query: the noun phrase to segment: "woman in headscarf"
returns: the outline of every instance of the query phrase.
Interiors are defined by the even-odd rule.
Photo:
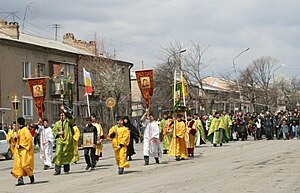
[[[123,117],[124,121],[124,126],[128,128],[130,132],[130,142],[127,148],[127,156],[129,161],[133,160],[131,156],[135,154],[134,148],[134,144],[133,139],[138,140],[139,136],[139,133],[135,126],[132,124],[128,116],[125,116]]]

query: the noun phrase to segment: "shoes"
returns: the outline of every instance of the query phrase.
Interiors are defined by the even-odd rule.
[[[168,151],[167,150],[163,150],[163,154],[168,154]]]
[[[53,175],[60,175],[61,173],[56,171]]]
[[[124,174],[124,168],[119,167],[118,174],[120,175]]]
[[[130,156],[128,156],[128,161],[132,161],[132,157]]]
[[[213,143],[213,147],[216,147],[218,145],[214,144]]]
[[[16,186],[19,186],[24,185],[23,177],[19,177],[21,178],[18,178],[18,182],[17,182]]]
[[[43,169],[46,170],[47,170],[51,167],[47,165],[46,165],[45,164]]]
[[[92,167],[88,165],[87,165],[85,169],[86,170],[88,170]]]
[[[65,172],[65,174],[70,174],[69,170],[68,172]]]
[[[194,153],[193,154],[192,152],[191,157],[194,157]]]
[[[175,159],[176,161],[180,161],[180,157],[178,156],[176,156]]]
[[[95,166],[91,166],[91,170],[95,170]]]
[[[157,164],[161,163],[159,162],[159,158],[157,158],[159,157],[155,158],[156,164]]]
[[[29,175],[30,181],[30,182],[32,185],[35,181],[34,175],[30,176]]]
[[[221,146],[224,144],[220,143],[220,147]]]

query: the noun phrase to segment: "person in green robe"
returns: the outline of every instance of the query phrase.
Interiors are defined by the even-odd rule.
[[[222,136],[225,136],[225,130],[221,128],[220,129],[220,124],[221,120],[218,112],[215,112],[214,114],[214,118],[213,118],[209,129],[207,139],[214,145],[212,146],[216,147],[218,143],[221,147],[223,142],[224,144],[225,140],[225,137]]]
[[[62,106],[63,113],[62,111],[60,114],[60,120],[56,122],[52,130],[54,138],[56,139],[56,150],[55,155],[53,159],[53,163],[55,164],[55,171],[54,175],[59,175],[61,172],[61,167],[63,164],[64,172],[68,174],[70,170],[70,163],[72,163],[74,155],[74,141],[73,137],[74,133],[73,128],[74,119],[71,113],[66,111]]]
[[[205,144],[206,138],[206,136],[204,128],[201,120],[197,114],[194,114],[194,118],[193,116],[195,122],[196,128],[196,134],[195,138],[196,138],[195,144],[196,146],[200,146],[201,144]]]
[[[172,117],[171,116],[170,118],[168,113],[165,113],[163,118],[160,123],[160,133],[162,137],[163,149],[163,154],[168,154],[168,151],[170,147],[172,135],[171,132],[172,128],[169,127],[172,125],[170,125],[172,121]]]
[[[226,112],[227,111],[223,111],[222,116],[221,115],[220,120],[221,118],[219,128],[224,130],[225,131],[225,135],[223,137],[224,141],[228,142],[230,138],[230,129],[232,125],[232,121],[230,117]]]

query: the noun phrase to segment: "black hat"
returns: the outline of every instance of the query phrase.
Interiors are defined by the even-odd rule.
[[[24,126],[25,124],[25,119],[22,117],[18,117],[17,121],[20,125]]]

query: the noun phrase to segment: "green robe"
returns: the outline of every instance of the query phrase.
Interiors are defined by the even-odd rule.
[[[205,133],[204,128],[200,119],[194,119],[195,121],[197,131],[196,134],[196,139],[198,138],[198,134],[200,134],[201,140],[200,144],[205,144],[206,138],[206,137]]]
[[[56,151],[53,159],[53,163],[58,166],[62,165],[69,164],[72,162],[74,155],[74,143],[73,134],[74,134],[72,126],[74,119],[67,119],[63,121],[63,126],[61,120],[56,122],[52,131],[53,135],[56,140]],[[63,130],[65,135],[61,135],[57,133]]]
[[[210,126],[208,133],[207,139],[212,143],[213,143],[214,134],[216,137],[216,144],[225,143],[227,141],[228,141],[226,134],[224,129],[220,128],[220,126],[221,118],[213,118],[213,119]],[[220,132],[224,133],[223,134],[222,143],[220,140]]]
[[[223,115],[219,118],[221,119],[220,122],[219,128],[221,128],[225,130],[225,135],[227,135],[222,137],[226,137],[228,140],[230,137],[230,127],[232,126],[232,122],[229,116],[229,115]]]
[[[171,119],[167,119],[169,120],[166,120],[163,127],[161,127],[162,131],[162,136],[163,136],[162,140],[163,144],[163,150],[168,151],[170,147],[172,138],[172,131],[171,133],[173,126],[170,127],[170,123],[172,122]]]

